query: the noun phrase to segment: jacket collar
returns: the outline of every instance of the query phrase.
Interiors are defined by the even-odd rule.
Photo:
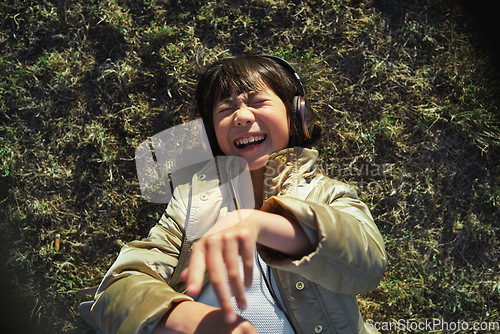
[[[245,168],[246,162],[239,157],[231,156],[218,156],[193,176],[191,193],[194,201],[193,207],[201,207],[220,208],[223,201],[228,207],[228,211],[240,208],[253,208],[253,192],[247,190],[252,187],[250,172]],[[286,195],[300,198],[305,186],[309,184],[311,180],[316,174],[318,155],[317,150],[297,147],[283,149],[272,153],[265,167],[263,194],[263,202],[267,201],[270,197],[278,195]]]

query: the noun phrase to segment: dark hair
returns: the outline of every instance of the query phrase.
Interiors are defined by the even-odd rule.
[[[289,146],[303,146],[306,142],[298,135],[300,124],[296,123],[292,102],[294,96],[303,94],[302,88],[292,73],[277,62],[269,57],[257,55],[244,55],[225,58],[218,60],[206,68],[199,78],[195,95],[197,111],[203,120],[214,154],[221,154],[214,132],[213,115],[213,109],[216,103],[230,96],[233,91],[239,93],[259,90],[266,86],[270,88],[283,102],[287,111],[287,116],[290,123],[290,133]]]

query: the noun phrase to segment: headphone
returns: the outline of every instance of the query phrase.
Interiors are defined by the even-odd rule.
[[[300,95],[295,95],[292,101],[292,105],[296,121],[299,125],[300,136],[305,140],[310,140],[313,134],[316,121],[316,118],[312,111],[306,108],[306,98],[305,89],[300,78],[298,74],[292,65],[284,59],[277,56],[271,55],[259,55],[272,60],[288,71],[295,78],[297,83],[300,90]]]

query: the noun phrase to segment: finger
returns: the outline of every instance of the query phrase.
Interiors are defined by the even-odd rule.
[[[222,249],[222,241],[217,239],[213,240],[207,240],[207,268],[212,285],[220,306],[225,315],[225,319],[227,323],[233,323],[236,321],[237,317],[231,302],[231,296],[228,283],[227,284],[226,274]]]
[[[240,310],[246,309],[247,305],[246,301],[244,288],[243,281],[240,274],[239,256],[238,245],[238,240],[230,239],[225,242],[224,250],[223,254],[227,272],[227,276],[238,306]]]
[[[187,282],[187,279],[189,274],[189,270],[190,269],[186,268],[183,270],[182,271],[180,275],[180,279],[184,282]]]
[[[240,241],[240,255],[242,259],[243,264],[244,278],[244,283],[247,288],[251,286],[253,279],[253,269],[254,263],[255,247],[255,243],[244,239]]]
[[[194,245],[190,258],[188,268],[184,270],[181,274],[184,278],[187,284],[187,288],[186,293],[192,296],[194,296],[200,293],[202,286],[206,269],[206,253],[205,246],[203,241],[199,241]]]

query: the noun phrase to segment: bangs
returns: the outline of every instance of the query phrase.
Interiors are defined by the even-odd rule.
[[[245,56],[241,57],[233,57],[225,58],[213,64],[207,70],[201,77],[199,81],[196,93],[197,108],[201,116],[206,118],[212,124],[212,114],[214,106],[222,100],[228,97],[234,92],[239,94],[245,92],[258,91],[269,88],[280,97],[287,107],[291,107],[291,101],[298,90],[295,82],[282,66],[278,65],[275,61],[264,57],[256,56]]]
[[[242,63],[235,63],[234,66],[229,66],[222,68],[218,75],[214,79],[213,85],[211,86],[212,106],[225,99],[235,92],[239,95],[244,92],[259,91],[264,89],[270,86],[263,75],[262,70],[259,71],[259,68],[255,68],[255,64]]]

